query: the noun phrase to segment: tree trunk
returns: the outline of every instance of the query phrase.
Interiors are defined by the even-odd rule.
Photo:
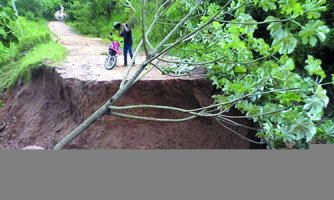
[[[18,12],[16,7],[15,0],[11,0],[12,8],[14,11],[16,16],[18,17]]]
[[[19,17],[15,2],[15,0],[11,0],[12,9],[13,9],[17,18]],[[20,23],[19,20],[16,20],[17,25],[19,29],[19,33],[22,37],[23,34],[23,31]]]
[[[84,131],[91,126],[94,122],[100,118],[105,114],[106,114],[109,109],[108,108],[111,104],[112,103],[108,102],[104,105],[87,119],[70,134],[60,141],[54,148],[56,150],[62,149],[69,143],[82,133]]]
[[[62,149],[68,144],[81,134],[84,131],[88,128],[95,122],[99,119],[104,115],[107,114],[110,109],[108,108],[111,106],[123,96],[129,88],[133,85],[135,81],[140,75],[146,67],[149,64],[145,61],[141,66],[135,73],[131,79],[122,87],[118,90],[112,98],[108,101],[99,109],[89,117],[81,124],[74,130],[57,144],[53,149],[58,150]]]

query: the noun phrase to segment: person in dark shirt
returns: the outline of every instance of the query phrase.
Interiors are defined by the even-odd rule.
[[[123,29],[119,36],[124,38],[124,45],[123,49],[124,57],[124,66],[127,66],[127,57],[128,51],[132,60],[133,56],[132,45],[133,43],[132,32],[128,24],[122,23]],[[135,65],[135,61],[133,64]]]

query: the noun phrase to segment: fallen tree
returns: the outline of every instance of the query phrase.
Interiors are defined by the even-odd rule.
[[[148,29],[145,17],[145,11],[146,0],[141,0],[141,21],[142,39],[135,52],[133,60],[142,47],[146,55],[146,59],[137,69],[133,75],[129,77],[130,71],[133,66],[130,64],[117,92],[102,106],[56,145],[53,149],[61,149],[81,134],[97,120],[104,115],[109,115],[138,120],[144,120],[160,122],[181,122],[199,117],[207,117],[216,119],[222,126],[238,134],[229,126],[237,126],[257,130],[262,141],[258,142],[243,138],[255,143],[267,144],[270,149],[286,147],[293,148],[307,148],[315,137],[334,137],[334,126],[332,120],[323,120],[323,110],[327,105],[329,100],[323,86],[333,83],[322,83],[326,76],[321,68],[321,61],[310,55],[306,61],[305,71],[316,79],[307,76],[303,77],[293,71],[295,67],[294,61],[288,56],[296,49],[299,37],[303,45],[315,46],[316,43],[324,41],[329,30],[319,19],[320,14],[324,9],[324,1],[309,0],[303,5],[297,1],[279,1],[273,0],[253,1],[241,0],[237,1],[229,0],[222,6],[198,0],[192,3],[187,1],[177,0],[165,0],[156,11],[155,17]],[[164,72],[152,62],[157,59],[178,65],[195,66],[205,66],[209,71],[209,77],[221,93],[215,96],[215,103],[206,107],[189,110],[173,107],[154,105],[132,105],[120,107],[114,105],[144,74],[144,70],[156,68]],[[170,9],[182,5],[188,6],[189,11],[155,47],[150,42],[150,36],[155,26]],[[129,115],[123,111],[140,108],[155,109],[164,109],[188,114],[188,117],[180,119],[168,119]],[[247,12],[249,7],[262,9],[265,11],[278,10],[284,18],[268,15],[263,21],[257,21]],[[191,50],[188,59],[172,60],[167,60],[163,57],[176,46],[181,46],[182,50]],[[255,33],[258,26],[266,26],[271,38],[269,41],[256,37]],[[248,127],[233,120],[239,118],[247,118],[259,123],[260,128]],[[228,116],[228,112],[233,106],[243,112],[246,116]],[[130,7],[135,12],[140,12],[128,1],[121,1],[124,5]]]

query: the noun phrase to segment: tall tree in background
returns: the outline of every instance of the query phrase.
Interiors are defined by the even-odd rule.
[[[11,0],[11,4],[16,16],[18,17],[18,12],[16,7],[15,0]]]

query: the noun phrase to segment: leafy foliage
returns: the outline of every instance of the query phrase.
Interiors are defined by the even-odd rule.
[[[106,39],[112,31],[114,36],[119,35],[113,31],[113,26],[114,22],[128,22],[133,29],[139,18],[134,18],[135,13],[127,8],[121,7],[122,4],[118,1],[112,0],[74,0],[68,1],[65,5],[65,9],[69,16],[69,25],[73,27],[79,32],[83,34],[101,37]],[[134,34],[134,36],[138,34],[140,35],[140,30],[135,29],[137,30],[133,30]],[[138,42],[139,37],[134,37],[135,43],[139,43]]]
[[[245,30],[244,29],[245,34],[253,34],[255,30],[257,27],[256,22],[252,17],[250,14],[246,14],[244,13],[240,15],[237,19],[241,24],[238,26],[244,28]]]
[[[4,8],[1,4],[0,7],[0,40],[3,45],[8,48],[10,47],[10,43],[12,42],[17,43],[18,41],[18,39],[13,29],[14,29],[12,25],[11,26],[11,22],[17,20],[17,18],[11,8],[5,7]]]
[[[114,31],[113,26],[114,22],[125,22],[129,24],[132,29],[134,40],[134,45],[138,44],[141,39],[141,0],[130,1],[137,12],[135,12],[130,8],[125,6],[120,1],[112,0],[68,0],[65,5],[65,9],[69,15],[69,25],[75,28],[80,33],[88,35],[97,36],[106,39],[112,31],[114,35],[119,35]],[[193,5],[193,1],[178,0],[173,5],[163,17],[163,21],[159,22],[153,30],[150,36],[150,42],[153,44],[159,43],[164,36],[170,32],[175,24],[181,18],[180,14],[184,12]],[[146,24],[150,24],[153,20],[155,16],[155,13],[163,2],[166,2],[163,0],[156,0],[154,1],[146,1],[145,11],[147,10],[145,18]],[[121,42],[121,37],[117,39]],[[180,31],[184,29],[181,27]]]
[[[27,17],[29,20],[33,20],[41,18],[52,19],[53,15],[55,11],[60,9],[59,5],[60,6],[62,1],[60,0],[15,0],[19,15]]]
[[[293,52],[297,45],[297,40],[292,34],[285,30],[281,30],[283,29],[279,30],[273,35],[274,39],[272,45],[275,46],[279,47],[279,53],[282,54],[286,53],[289,54]]]
[[[317,131],[316,140],[319,142],[325,143],[334,144],[334,124],[332,120],[327,120],[317,128]]]
[[[254,1],[254,3],[259,3],[259,4],[262,8],[263,10],[267,12],[267,11],[271,10],[275,10],[277,7],[276,2],[278,1],[276,0],[256,0],[258,1]]]
[[[304,10],[307,10],[307,18],[310,19],[316,19],[320,18],[322,12],[326,10],[326,5],[325,7],[326,0],[306,0],[305,4],[303,6]]]
[[[328,27],[324,25],[323,24],[321,21],[309,21],[305,26],[299,33],[299,35],[302,39],[303,44],[309,44],[314,47],[319,39],[320,42],[324,42],[326,38],[326,34],[330,31]]]
[[[317,59],[314,59],[314,57],[310,55],[309,54],[307,61],[306,59],[307,66],[306,64],[305,68],[311,76],[312,75],[317,75],[321,77],[321,78],[325,78],[326,76],[326,75],[322,68],[321,67],[321,60]]]
[[[165,74],[171,74],[184,75],[192,73],[196,68],[195,67],[195,66],[187,64],[174,64],[163,68],[162,70],[163,70]]]
[[[330,29],[319,19],[325,6],[323,0],[300,1],[296,0],[273,0],[255,1],[251,2],[239,0],[232,3],[231,7],[237,8],[232,15],[235,19],[228,22],[219,24],[215,23],[192,39],[192,43],[204,48],[196,48],[197,54],[185,53],[184,58],[196,58],[200,62],[209,58],[214,59],[218,57],[225,58],[207,66],[209,72],[208,76],[220,92],[213,97],[218,104],[237,99],[245,95],[249,97],[229,106],[228,108],[235,107],[255,122],[260,125],[258,136],[264,140],[270,148],[286,148],[294,143],[294,148],[307,148],[312,141],[316,141],[320,133],[324,134],[323,121],[324,108],[330,103],[327,94],[320,81],[327,77],[321,66],[321,60],[315,59],[312,55],[308,55],[304,67],[310,76],[317,76],[316,80],[302,75],[296,71],[296,64],[293,58],[296,48],[305,45],[314,46],[319,42],[324,42]],[[194,29],[207,21],[218,10],[220,6],[211,6],[209,12],[199,21],[193,21],[188,24],[189,29]],[[261,7],[268,15],[260,17],[264,19],[264,23],[253,17],[251,11]],[[196,51],[194,45],[185,45],[184,49]],[[268,29],[267,33],[256,31],[264,28]],[[328,121],[326,130],[332,130]],[[214,36],[208,38],[211,32],[214,32]],[[209,53],[207,49],[215,49]],[[269,12],[275,8],[275,12]],[[257,38],[257,34],[262,36]],[[325,138],[329,138],[328,133]]]

